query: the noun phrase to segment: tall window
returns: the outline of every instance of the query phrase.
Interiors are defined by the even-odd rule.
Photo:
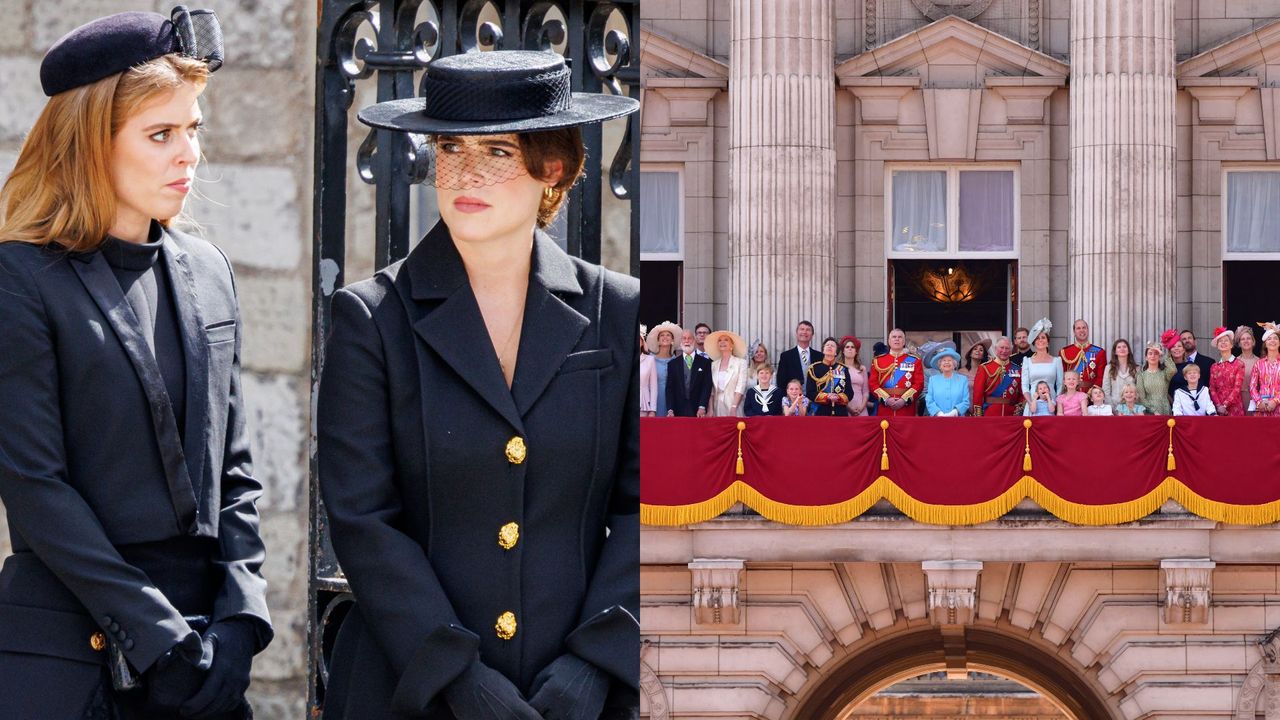
[[[1280,259],[1280,207],[1280,169],[1232,169],[1225,172],[1224,258],[1240,260],[1247,259]]]
[[[642,169],[640,176],[641,302],[641,322],[650,326],[666,320],[681,322],[684,248],[683,235],[683,195],[680,169]]]
[[[890,167],[886,180],[886,204],[888,257],[904,258],[937,256],[1016,257],[1018,217],[1016,171],[1011,168],[963,166]]]

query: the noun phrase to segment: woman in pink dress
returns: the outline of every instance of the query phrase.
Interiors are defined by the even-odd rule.
[[[654,417],[656,413],[656,405],[658,385],[657,380],[656,362],[646,345],[646,327],[641,324],[639,337],[640,355],[639,361],[640,371],[640,395],[639,402],[641,417]]]
[[[1235,332],[1224,327],[1217,327],[1213,343],[1220,353],[1220,360],[1214,363],[1210,370],[1209,387],[1210,395],[1219,416],[1244,416],[1245,408],[1241,395],[1244,378],[1244,364],[1232,352],[1235,339]]]
[[[842,338],[840,342],[842,356],[841,361],[847,368],[849,395],[848,412],[849,416],[867,416],[868,392],[868,378],[866,370],[860,361],[859,354],[861,343],[856,337],[850,335]]]
[[[1248,416],[1255,413],[1249,386],[1253,367],[1259,357],[1255,354],[1256,336],[1252,328],[1242,325],[1236,328],[1236,340],[1241,351],[1239,359],[1244,369],[1242,385],[1242,403]]]
[[[1261,340],[1266,353],[1254,365],[1250,380],[1250,393],[1256,408],[1256,416],[1280,416],[1280,330],[1274,322],[1258,323],[1264,330]]]

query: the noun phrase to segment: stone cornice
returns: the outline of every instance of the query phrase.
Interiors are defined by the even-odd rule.
[[[640,38],[641,44],[641,65],[646,74],[656,72],[662,75],[679,77],[692,76],[723,79],[727,88],[729,65],[687,48],[669,39],[648,30],[642,29]],[[647,78],[641,82],[648,82]]]
[[[1274,63],[1280,59],[1280,19],[1258,29],[1234,38],[1177,64],[1177,74],[1180,86],[1185,86],[1187,79],[1211,75],[1224,76],[1236,75],[1269,62]]]

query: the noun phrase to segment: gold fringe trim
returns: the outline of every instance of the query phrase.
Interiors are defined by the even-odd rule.
[[[1197,516],[1220,522],[1242,525],[1264,525],[1280,521],[1280,500],[1258,505],[1234,505],[1204,498],[1173,477],[1166,477],[1159,486],[1143,496],[1123,503],[1096,505],[1076,503],[1062,498],[1027,474],[999,496],[982,503],[967,505],[941,505],[925,503],[912,497],[889,478],[882,475],[860,494],[843,502],[819,506],[787,504],[770,499],[742,481],[736,481],[720,494],[703,502],[678,506],[641,504],[641,522],[646,525],[663,526],[687,525],[705,521],[722,514],[739,501],[772,521],[793,525],[826,525],[846,522],[863,513],[881,499],[886,499],[908,517],[919,522],[940,525],[973,525],[994,520],[1006,514],[1025,498],[1030,498],[1057,518],[1078,525],[1112,525],[1132,522],[1152,514],[1171,498]]]

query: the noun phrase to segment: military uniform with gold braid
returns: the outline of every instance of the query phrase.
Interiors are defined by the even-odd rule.
[[[1021,367],[1009,361],[1003,361],[997,358],[982,364],[974,372],[972,383],[972,407],[974,416],[1008,416],[1021,414],[1023,401],[1021,377]]]
[[[916,405],[914,401],[923,390],[924,368],[922,360],[916,355],[905,352],[896,356],[890,353],[874,358],[871,365],[870,380],[870,392],[882,402],[876,414],[891,417],[916,416]],[[902,408],[895,410],[887,406],[884,402],[893,397],[898,397],[908,402]]]
[[[1106,350],[1098,345],[1074,343],[1065,347],[1060,351],[1059,355],[1063,363],[1064,371],[1076,371],[1080,377],[1079,390],[1087,393],[1091,386],[1101,384],[1107,361]]]

